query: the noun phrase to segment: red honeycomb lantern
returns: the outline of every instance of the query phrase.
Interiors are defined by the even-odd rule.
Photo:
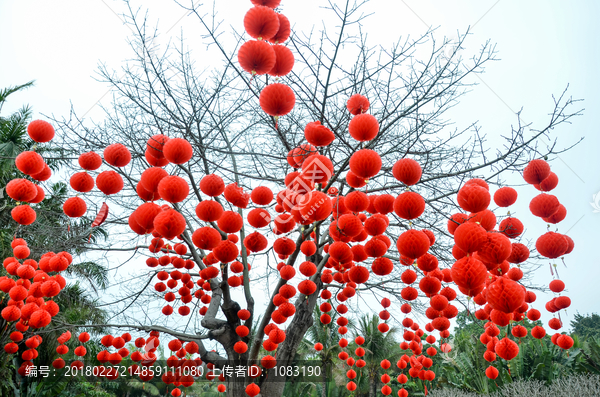
[[[276,63],[276,54],[273,47],[264,41],[251,40],[243,44],[238,51],[238,61],[240,65],[246,72],[258,75],[264,75],[272,70]]]
[[[289,113],[293,108],[295,104],[295,96],[292,90],[289,86],[279,83],[274,83],[265,87],[261,92],[259,99],[259,103],[264,112],[271,116],[276,117],[283,116]]]

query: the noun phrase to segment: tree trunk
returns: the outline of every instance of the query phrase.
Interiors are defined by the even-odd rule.
[[[293,365],[292,361],[296,355],[296,351],[308,328],[313,325],[313,311],[319,296],[319,292],[322,288],[322,282],[318,279],[316,280],[317,288],[316,292],[307,297],[302,295],[296,300],[296,313],[291,323],[286,330],[286,339],[279,347],[277,351],[277,367],[282,366]],[[267,376],[267,380],[261,384],[261,397],[282,397],[285,385],[285,380],[274,376],[273,370],[269,370]]]
[[[327,375],[326,371],[322,371],[323,386],[322,389],[321,393],[321,397],[327,397],[327,386],[328,384],[327,379]]]
[[[238,378],[234,377],[226,377],[227,381],[226,382],[226,395],[229,397],[248,397],[245,391],[246,386],[244,383],[243,379]]]
[[[377,387],[378,383],[376,378],[374,376],[370,376],[369,396],[370,397],[376,397],[377,393]]]

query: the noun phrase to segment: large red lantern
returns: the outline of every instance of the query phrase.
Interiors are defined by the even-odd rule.
[[[539,159],[534,159],[527,165],[523,171],[523,176],[526,182],[530,184],[539,184],[550,175],[550,167],[546,161]]]
[[[366,112],[370,108],[370,104],[368,100],[365,96],[358,94],[354,94],[348,99],[347,104],[347,108],[352,115],[359,115]]]
[[[264,6],[255,6],[247,12],[244,18],[244,26],[248,34],[252,37],[258,39],[269,39],[276,35],[279,29],[279,19],[276,12],[271,8]]]
[[[276,55],[273,47],[264,41],[251,40],[243,44],[238,51],[238,61],[240,65],[246,72],[258,75],[263,75],[271,71],[275,65],[276,61]]]
[[[489,205],[491,198],[488,190],[476,184],[466,184],[458,191],[457,199],[459,206],[466,211],[476,213],[485,210]]]
[[[372,115],[363,113],[355,116],[350,122],[348,127],[350,135],[356,140],[361,142],[373,140],[377,135],[379,131],[379,124],[376,118]]]
[[[404,219],[410,220],[415,219],[422,215],[425,209],[425,201],[422,196],[415,192],[405,192],[397,196],[394,202],[393,207],[395,213],[399,216]]]
[[[276,13],[279,19],[279,28],[276,34],[272,37],[266,40],[274,44],[280,44],[285,42],[290,37],[291,31],[291,27],[289,19],[280,13]]]
[[[43,143],[51,141],[55,135],[55,130],[51,124],[43,120],[36,120],[29,123],[27,130],[28,134],[32,140],[39,143]]]
[[[455,262],[452,268],[452,280],[460,287],[470,292],[474,292],[485,283],[487,272],[485,265],[480,261],[472,257],[465,257]],[[468,293],[469,296],[474,296],[475,294]]]
[[[273,67],[267,73],[272,76],[279,77],[284,76],[291,72],[293,68],[295,61],[294,56],[290,49],[285,46],[281,45],[272,46],[275,56],[275,61]]]
[[[322,125],[320,121],[316,121],[307,124],[304,131],[305,137],[308,142],[313,145],[319,147],[327,146],[332,143],[335,137],[332,131],[326,127]]]
[[[381,158],[375,151],[368,149],[361,149],[352,155],[349,162],[350,170],[356,175],[361,178],[368,179],[376,175],[380,171],[382,164]]]
[[[539,253],[543,256],[552,259],[557,258],[567,253],[568,247],[569,247],[568,242],[563,235],[553,232],[548,232],[538,238],[536,242],[536,248]]]
[[[121,144],[118,143],[107,146],[104,151],[104,159],[107,163],[116,167],[123,167],[127,165],[131,160],[131,154],[127,148]]]
[[[487,298],[488,302],[492,308],[507,313],[511,313],[518,309],[523,304],[525,297],[525,291],[519,284],[505,277],[500,277],[487,288]]]
[[[400,235],[397,241],[397,248],[401,254],[414,259],[418,258],[426,253],[430,246],[430,241],[426,234],[422,232],[417,230],[413,229],[406,231]]]
[[[265,87],[261,92],[259,99],[260,105],[264,112],[271,116],[276,117],[283,116],[289,113],[293,108],[295,104],[295,96],[292,90],[289,86],[279,83],[274,83]]]

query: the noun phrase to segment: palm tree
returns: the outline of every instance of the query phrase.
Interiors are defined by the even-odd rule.
[[[313,324],[308,330],[298,349],[299,354],[301,354],[307,359],[313,358],[319,361],[323,369],[321,373],[322,379],[322,383],[316,385],[316,390],[320,389],[320,397],[333,397],[339,395],[338,388],[331,373],[339,361],[338,354],[341,350],[338,343],[341,338],[337,330],[336,320],[337,316],[335,311],[329,312],[333,320],[328,324],[321,324],[320,317],[322,313],[316,306],[313,316]],[[321,351],[315,350],[314,345],[319,342],[324,346]]]
[[[396,327],[391,327],[387,333],[382,333],[378,330],[379,320],[377,315],[370,316],[365,314],[359,320],[358,325],[355,329],[355,337],[362,336],[366,339],[362,346],[365,351],[365,355],[362,359],[366,361],[366,366],[359,371],[356,382],[358,386],[357,395],[367,395],[370,397],[376,396],[380,385],[380,378],[383,373],[380,364],[382,360],[387,359],[394,363],[398,360],[403,353],[398,344],[395,338],[397,331]],[[359,345],[353,342],[349,346],[353,352]]]

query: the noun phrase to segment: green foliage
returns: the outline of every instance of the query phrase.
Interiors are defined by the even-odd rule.
[[[436,379],[439,387],[458,389],[483,394],[491,393],[510,386],[513,382],[524,381],[536,381],[546,385],[551,385],[567,377],[582,373],[593,374],[600,374],[600,344],[598,339],[590,338],[581,342],[577,335],[573,335],[574,345],[568,352],[551,343],[549,335],[538,341],[529,336],[519,341],[510,334],[510,327],[500,327],[501,333],[500,338],[507,335],[518,343],[520,350],[518,356],[509,362],[498,357],[494,362],[490,364],[483,359],[483,354],[487,348],[479,341],[479,336],[483,330],[483,326],[477,329],[476,321],[470,321],[467,313],[463,312],[458,315],[458,323],[463,326],[457,329],[453,338],[453,351],[448,354],[442,355],[442,361],[435,360],[434,370],[437,375]],[[494,365],[499,371],[499,377],[493,381],[488,379],[485,375],[485,370],[489,365]],[[539,324],[528,321],[520,322],[529,330],[534,326]]]
[[[518,356],[509,362],[498,357],[492,364],[482,358],[487,347],[478,340],[484,329],[483,323],[464,311],[457,316],[457,326],[451,338],[452,351],[446,354],[439,352],[433,359],[432,370],[437,374],[433,382],[426,382],[410,377],[404,388],[408,390],[410,395],[423,396],[425,384],[433,396],[451,396],[489,394],[499,397],[512,395],[507,390],[515,391],[516,385],[525,385],[545,390],[559,384],[568,384],[577,374],[600,375],[600,338],[589,338],[582,340],[573,334],[574,346],[567,352],[551,343],[549,335],[538,341],[529,335],[519,341],[510,334],[510,327],[500,327],[500,338],[507,335],[519,344],[520,351]],[[353,341],[358,334],[366,338],[364,343],[366,367],[359,369],[354,366],[358,376],[354,380],[358,387],[353,396],[365,396],[378,395],[382,385],[379,380],[383,372],[380,366],[381,359],[391,360],[392,366],[387,372],[391,379],[390,385],[395,391],[401,387],[395,378],[400,373],[395,364],[402,354],[413,354],[399,349],[396,328],[385,334],[378,331],[379,320],[377,316],[364,316],[355,324],[349,324],[352,334],[350,343],[345,350],[355,357],[354,350],[358,347]],[[324,325],[319,322],[320,311],[316,307],[314,315],[314,325],[309,330],[298,352],[298,358],[305,359],[319,358],[334,365],[332,373],[319,383],[287,383],[284,395],[324,397],[343,397],[352,395],[345,387],[347,381],[346,372],[350,367],[338,359],[340,335],[336,332],[335,317],[330,324]],[[486,378],[485,371],[490,364],[500,371],[496,381]],[[529,330],[540,323],[526,320],[519,323]],[[313,346],[317,341],[324,345],[322,352],[316,352]]]
[[[571,321],[571,326],[573,330],[573,333],[577,335],[581,338],[585,338],[594,337],[600,338],[600,315],[593,313],[589,315],[584,316],[578,313],[574,314],[574,320]]]

